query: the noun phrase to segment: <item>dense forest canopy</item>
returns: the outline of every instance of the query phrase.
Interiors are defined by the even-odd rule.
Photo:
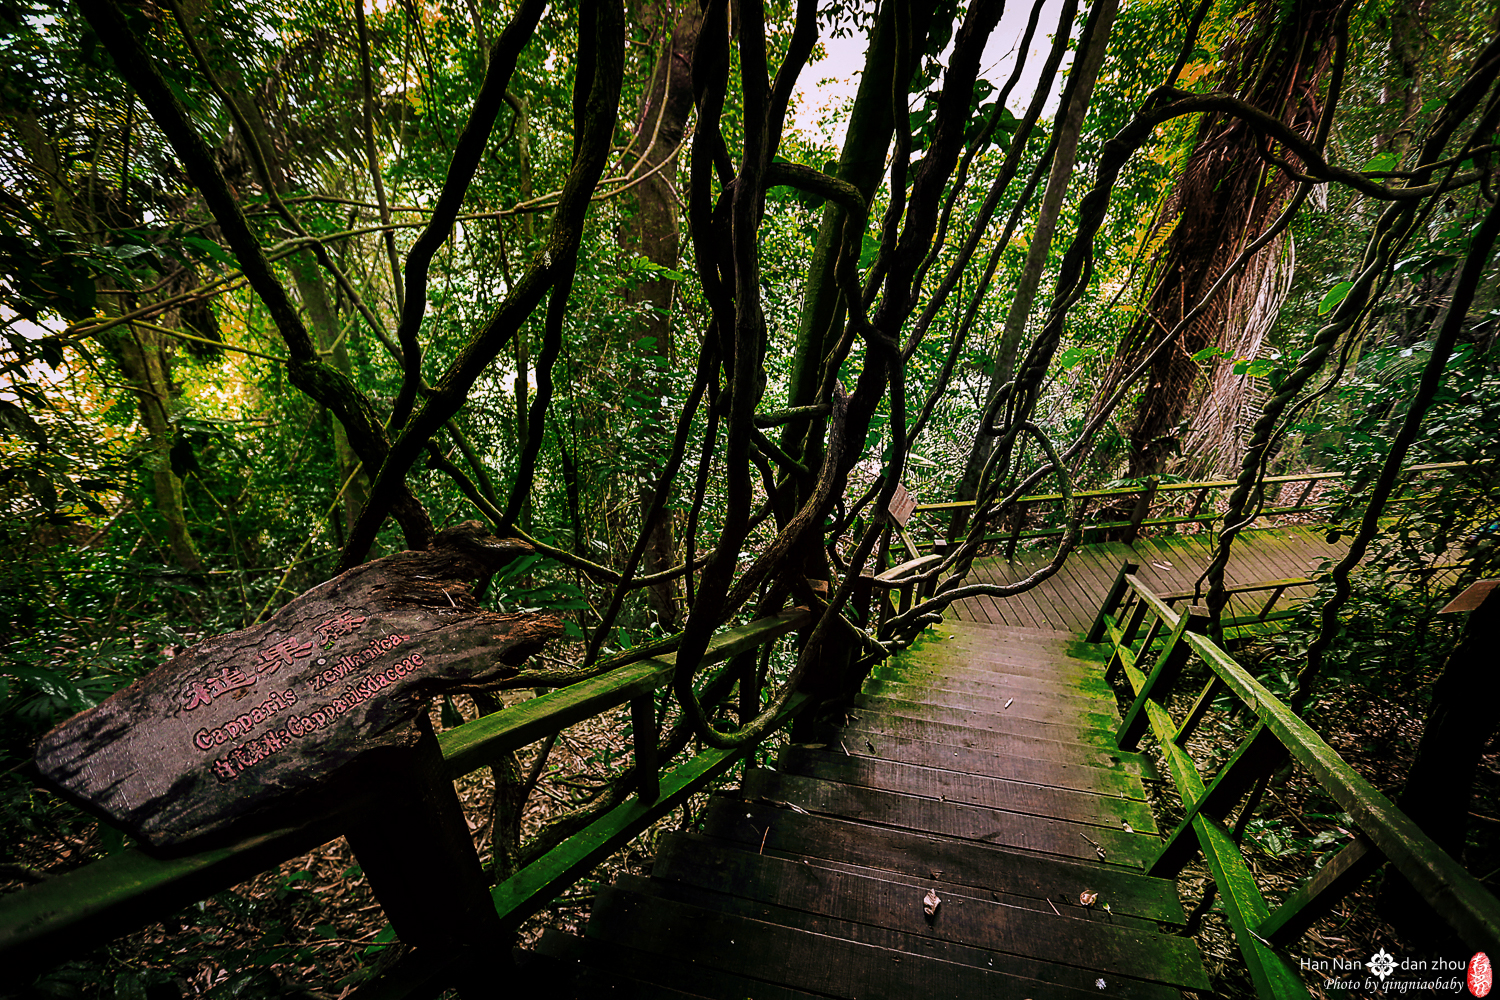
[[[821,609],[799,670],[836,646],[880,655],[965,593],[1014,591],[965,579],[970,561],[1026,494],[1124,483],[1222,479],[1220,556],[1203,581],[1209,607],[1223,606],[1223,562],[1274,472],[1344,470],[1340,530],[1356,539],[1298,671],[1305,689],[1338,665],[1353,564],[1373,551],[1395,568],[1464,549],[1470,580],[1493,566],[1491,473],[1460,479],[1398,522],[1384,516],[1403,467],[1422,462],[1491,463],[1500,437],[1496,361],[1500,18],[1477,0],[1035,1],[1019,39],[995,37],[1002,3],[894,0],[885,3],[434,0],[212,4],[186,0],[7,0],[0,4],[0,528],[8,641],[0,659],[6,761],[24,761],[38,734],[203,636],[252,625],[315,582],[471,518],[534,543],[538,552],[486,586],[486,606],[559,610],[573,643],[554,652],[559,677],[585,676],[625,649],[675,635],[679,694],[701,740],[724,745],[757,737],[777,703],[736,729],[716,728],[693,692],[694,665],[716,629],[799,601]],[[878,630],[849,609],[856,580],[877,558],[884,511],[901,485],[925,501],[976,500],[946,521],[936,595]],[[865,52],[854,97],[809,127],[828,39]],[[1079,540],[1079,504],[1069,503],[1053,568]],[[5,823],[18,824],[31,794],[12,773]]]

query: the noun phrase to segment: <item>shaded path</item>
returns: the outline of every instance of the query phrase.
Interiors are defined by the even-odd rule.
[[[1166,998],[1209,987],[1195,943],[1167,932],[1185,920],[1173,883],[1140,875],[1161,845],[1141,780],[1152,772],[1146,758],[1115,749],[1113,732],[1120,719],[1098,661],[1071,655],[1074,640],[1050,631],[947,622],[875,672],[841,724],[780,752],[774,769],[751,769],[739,791],[718,794],[699,833],[673,834],[661,844],[651,878],[625,877],[599,895],[584,938],[548,931],[533,969],[550,988],[577,997],[836,998]],[[929,891],[942,900],[930,918],[923,911]]]

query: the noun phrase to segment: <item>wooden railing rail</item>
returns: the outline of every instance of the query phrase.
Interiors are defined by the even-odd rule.
[[[1149,730],[1162,752],[1186,814],[1148,871],[1152,876],[1173,878],[1200,851],[1207,862],[1258,995],[1277,998],[1309,996],[1295,964],[1282,950],[1386,861],[1390,861],[1471,949],[1500,953],[1500,902],[1386,797],[1345,762],[1324,740],[1205,634],[1209,613],[1199,607],[1177,612],[1144,585],[1127,562],[1100,613],[1089,641],[1110,643],[1112,668],[1121,668],[1136,695],[1117,733],[1119,745],[1128,750]],[[1238,836],[1270,774],[1289,760],[1299,763],[1350,817],[1359,835],[1273,912],[1268,906],[1239,847]],[[1220,694],[1228,691],[1256,719],[1254,728],[1206,786],[1184,744]],[[1210,676],[1180,723],[1169,713],[1166,703],[1190,656],[1208,667]],[[1232,833],[1224,819],[1249,795]],[[1133,639],[1143,625],[1147,628],[1139,643]],[[1149,665],[1153,643],[1160,645]]]
[[[0,899],[0,963],[14,974],[44,967],[110,940],[291,859],[345,833],[349,817],[379,807],[382,792],[370,784],[288,827],[244,836],[231,843],[179,857],[157,857],[131,846],[80,868]],[[657,774],[654,711],[635,712],[637,793],[490,891],[501,929],[510,930],[539,910],[604,858],[704,788],[755,747],[701,752],[663,774]],[[506,708],[441,733],[435,738],[445,780],[467,774],[550,734],[624,704],[654,706],[654,692],[670,683],[675,666],[675,653],[633,663]],[[702,660],[705,665],[723,663],[810,624],[811,612],[800,607],[718,634]],[[447,972],[444,956],[427,953],[402,973],[411,989],[423,981],[441,979]],[[797,694],[780,714],[777,729],[804,707],[807,698]]]
[[[1076,491],[1073,498],[1097,510],[1101,501],[1136,499],[1129,518],[1084,523],[1085,530],[1119,530],[1127,541],[1132,541],[1141,530],[1193,523],[1206,525],[1223,518],[1218,512],[1201,512],[1211,492],[1235,488],[1235,480],[1163,483],[1156,477],[1148,477],[1137,484],[1107,489]],[[1066,528],[1059,524],[1041,524],[1029,530],[1026,526],[1040,508],[1058,515],[1063,495],[1051,493],[1019,497],[1009,531],[984,536],[987,542],[1005,542],[1007,559],[1013,556],[1016,546],[1022,541],[1061,537]],[[1266,486],[1305,484],[1292,502],[1278,506],[1269,504],[1259,511],[1255,519],[1328,511],[1332,504],[1306,502],[1319,482],[1346,478],[1343,472],[1319,472],[1266,477],[1263,481]],[[1403,470],[1409,487],[1419,475],[1475,468],[1471,464],[1460,462],[1418,464]],[[946,512],[974,506],[975,500],[915,505],[914,515]],[[1178,494],[1197,492],[1186,512],[1152,517],[1152,508],[1174,507],[1178,502]],[[1409,490],[1393,498],[1393,502],[1409,502],[1416,497]],[[934,538],[942,533],[934,525],[929,532]],[[934,541],[930,538],[920,544],[929,548]]]

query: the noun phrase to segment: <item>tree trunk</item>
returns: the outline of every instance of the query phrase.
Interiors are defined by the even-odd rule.
[[[1177,336],[1174,347],[1159,354],[1150,366],[1131,429],[1127,476],[1138,477],[1167,472],[1182,464],[1205,474],[1237,467],[1243,451],[1242,430],[1253,423],[1255,379],[1233,370],[1236,360],[1256,357],[1285,297],[1285,243],[1274,241]],[[1244,248],[1263,233],[1291,196],[1293,183],[1258,157],[1258,136],[1236,119],[1215,115],[1203,118],[1196,147],[1176,184],[1157,226],[1147,237],[1162,243],[1148,279],[1153,291],[1126,336],[1092,405],[1101,406],[1127,372],[1134,369],[1166,332],[1176,329]],[[1305,137],[1313,134],[1321,109],[1317,88],[1331,60],[1338,5],[1330,0],[1305,0],[1285,10],[1267,2],[1255,8],[1245,37],[1227,46],[1228,78],[1219,87],[1286,121]],[[1199,387],[1200,362],[1193,356],[1215,349],[1205,387]]]
[[[704,17],[696,5],[688,5],[661,51],[642,103],[633,139],[624,156],[622,171],[643,178],[630,191],[631,216],[620,233],[620,244],[631,259],[643,257],[655,265],[675,269],[679,260],[680,236],[675,189],[677,150],[694,107],[691,60]],[[671,315],[676,281],[657,272],[640,278],[626,293],[626,301],[633,309],[629,336],[645,376],[636,393],[652,400],[653,427],[669,426],[670,418],[659,406],[672,381],[668,363],[673,356]],[[661,572],[675,563],[675,532],[670,510],[663,511],[653,526],[643,555],[642,568],[645,574]],[[652,610],[663,627],[673,629],[677,616],[676,584],[667,581],[647,589]],[[637,506],[642,525],[655,502],[659,463],[647,460],[637,471],[639,487]],[[641,21],[661,23],[661,15],[653,2],[637,13]],[[668,442],[656,433],[647,453],[665,454]]]
[[[1058,137],[1052,166],[1036,220],[1034,233],[1021,274],[1017,281],[996,355],[985,404],[993,401],[1003,386],[1011,380],[1015,357],[1031,312],[1055,232],[1063,200],[1073,176],[1079,140],[1117,10],[1117,0],[1101,0],[1091,15],[1095,21],[1088,50],[1077,64],[1076,81],[1070,101],[1058,128]],[[994,448],[994,438],[977,432],[954,499],[975,500],[983,471]],[[956,508],[950,529],[950,539],[961,536],[967,524],[968,508]]]

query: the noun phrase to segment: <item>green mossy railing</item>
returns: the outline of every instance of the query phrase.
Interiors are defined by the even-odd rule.
[[[1306,998],[1310,994],[1284,949],[1388,860],[1471,949],[1500,954],[1500,902],[1386,797],[1345,762],[1322,738],[1206,635],[1210,621],[1207,610],[1191,606],[1179,614],[1141,582],[1127,562],[1101,610],[1087,641],[1109,644],[1108,677],[1121,670],[1135,694],[1116,736],[1121,749],[1133,749],[1148,731],[1157,740],[1185,813],[1147,873],[1173,879],[1200,851],[1210,868],[1228,920],[1259,997]],[[1237,836],[1268,776],[1291,760],[1302,766],[1349,816],[1360,833],[1274,911],[1267,904],[1239,847]],[[1222,692],[1228,692],[1256,720],[1252,730],[1206,786],[1184,744]],[[1164,706],[1193,656],[1208,668],[1210,677],[1180,722]],[[1225,824],[1226,816],[1248,795],[1233,833]]]
[[[79,955],[344,835],[350,818],[379,808],[382,791],[375,785],[326,805],[316,814],[302,813],[297,823],[245,836],[232,842],[179,857],[158,857],[129,846],[76,870],[0,898],[0,965],[15,979]],[[636,732],[636,793],[489,891],[502,931],[512,931],[608,856],[704,788],[755,749],[754,744],[732,750],[706,750],[658,775],[654,759],[654,725],[649,733]],[[669,684],[676,666],[674,653],[633,663],[490,714],[438,734],[442,777],[452,779],[484,767],[506,754],[621,705],[647,699]],[[702,664],[723,663],[810,624],[812,614],[805,608],[796,608],[720,633],[711,642]],[[365,988],[370,995],[398,996],[441,980],[451,972],[453,956],[420,947],[385,983]],[[807,697],[796,694],[781,713],[778,729],[806,705]],[[424,860],[418,851],[410,861],[420,867]]]
[[[1074,492],[1074,499],[1096,509],[1104,502],[1134,498],[1135,502],[1129,518],[1083,523],[1084,532],[1118,532],[1122,541],[1131,542],[1142,530],[1189,524],[1209,525],[1223,517],[1218,512],[1202,513],[1211,493],[1236,487],[1235,480],[1164,483],[1154,475],[1130,486]],[[1037,494],[1018,498],[1008,532],[985,535],[985,542],[1006,543],[1005,557],[1011,558],[1019,542],[1061,537],[1066,529],[1058,522],[1027,530],[1027,524],[1038,511],[1045,511],[1043,519],[1057,521],[1061,516],[1062,494]],[[1334,507],[1330,503],[1307,503],[1317,483],[1347,478],[1343,472],[1321,472],[1265,477],[1263,485],[1284,487],[1299,483],[1304,487],[1290,504],[1264,506],[1253,520],[1308,513],[1328,514]],[[1405,491],[1393,498],[1392,503],[1410,502],[1421,497],[1416,491],[1427,474],[1444,474],[1475,467],[1462,462],[1413,465],[1402,472],[1406,478]],[[914,513],[941,513],[974,506],[974,500],[916,505]],[[1195,493],[1184,514],[1167,514],[1165,510],[1181,505],[1178,496]],[[929,540],[913,544],[928,547],[944,543]],[[1152,517],[1153,508],[1162,512],[1160,516]]]

